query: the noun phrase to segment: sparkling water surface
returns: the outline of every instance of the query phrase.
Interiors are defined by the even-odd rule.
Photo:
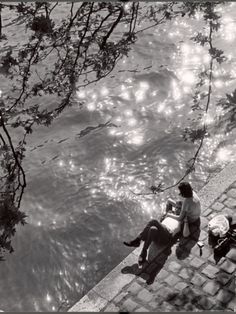
[[[209,66],[209,56],[206,49],[190,40],[194,33],[205,27],[200,15],[194,19],[180,18],[140,34],[128,57],[121,60],[110,76],[99,82],[78,91],[76,97],[78,104],[68,109],[48,127],[38,127],[28,139],[26,156],[24,166],[27,176],[27,186],[22,205],[28,216],[28,225],[19,228],[13,242],[15,253],[6,256],[6,261],[1,263],[0,274],[2,284],[0,289],[1,309],[7,311],[55,311],[71,306],[99,281],[131,251],[122,245],[122,241],[133,237],[148,220],[160,216],[166,197],[178,195],[174,189],[159,195],[147,196],[135,196],[133,192],[149,192],[150,185],[162,182],[167,186],[174,183],[184,175],[187,160],[193,156],[197,148],[197,143],[185,142],[182,136],[184,127],[191,126],[192,113],[190,107],[199,69],[203,65]],[[214,103],[221,97],[235,89],[235,44],[236,28],[235,22],[236,4],[230,3],[220,8],[222,15],[222,27],[214,41],[215,46],[223,50],[228,59],[223,65],[214,69],[215,76],[210,110],[204,121],[210,125],[213,124],[217,113]],[[235,134],[224,135],[223,131],[214,134],[205,140],[195,172],[188,177],[196,190],[200,189],[212,175],[233,159],[236,150]],[[13,26],[8,27],[9,42],[21,41],[21,26]],[[58,18],[66,13],[66,4],[59,4]],[[79,133],[88,127],[95,127],[86,135],[79,138]],[[10,12],[6,12],[3,20],[4,24],[12,18]],[[6,92],[8,87],[3,80],[1,89]],[[81,99],[86,103],[82,109],[78,106]],[[108,121],[113,124],[109,126],[103,126]]]

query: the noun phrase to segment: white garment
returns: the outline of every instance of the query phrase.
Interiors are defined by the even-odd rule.
[[[166,227],[172,235],[173,236],[175,235],[180,231],[181,227],[181,222],[171,217],[167,217],[161,222],[165,227],[166,225]]]
[[[218,236],[222,237],[228,232],[230,228],[228,219],[223,215],[218,215],[213,218],[213,220],[212,218],[208,224],[208,230],[211,231],[214,236]]]

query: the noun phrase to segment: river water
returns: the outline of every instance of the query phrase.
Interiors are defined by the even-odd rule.
[[[172,190],[156,196],[135,196],[132,192],[149,192],[148,187],[161,181],[167,186],[177,181],[184,173],[186,161],[194,155],[198,145],[182,140],[183,127],[191,126],[192,114],[190,108],[198,71],[201,65],[209,66],[209,58],[206,49],[191,41],[190,37],[205,26],[199,15],[194,19],[180,18],[140,34],[128,57],[121,60],[111,75],[103,80],[77,92],[77,99],[86,101],[83,109],[76,105],[66,110],[49,128],[39,126],[29,138],[24,166],[27,174],[27,186],[22,205],[28,216],[28,225],[19,228],[13,242],[15,253],[6,256],[6,261],[1,263],[0,272],[1,282],[0,293],[1,309],[5,311],[56,311],[71,306],[99,281],[129,253],[130,249],[123,247],[122,240],[132,238],[150,217],[159,217],[166,197],[176,197],[176,191]],[[214,41],[215,46],[223,49],[229,60],[215,70],[212,103],[207,120],[208,125],[213,125],[217,112],[214,106],[215,101],[234,89],[236,74],[235,69],[235,41],[236,31],[235,22],[236,4],[230,3],[221,7],[222,19],[222,27]],[[236,149],[235,134],[230,133],[226,135],[221,131],[214,134],[205,140],[195,172],[189,178],[196,190],[200,189],[212,175],[233,159]],[[84,137],[78,137],[79,132],[89,126],[95,127],[110,120],[115,126],[94,129]],[[5,30],[11,42],[21,37],[19,29],[14,25]],[[10,13],[6,11],[3,22],[5,23],[11,19]],[[61,4],[59,18],[66,10],[66,4]],[[2,80],[2,89],[7,90]]]

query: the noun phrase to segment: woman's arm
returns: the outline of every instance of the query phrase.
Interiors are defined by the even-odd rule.
[[[167,204],[171,204],[174,208],[176,206],[176,202],[170,198],[167,200]]]
[[[186,214],[188,204],[187,204],[186,200],[185,200],[182,205],[181,211],[179,215],[177,215],[170,213],[167,214],[167,217],[170,217],[175,219],[179,221],[182,221],[184,218]]]
[[[179,221],[181,221],[183,219],[184,215],[181,215],[182,213],[181,211],[180,215],[176,215],[171,213],[169,213],[168,212],[167,217],[169,217],[173,218]]]

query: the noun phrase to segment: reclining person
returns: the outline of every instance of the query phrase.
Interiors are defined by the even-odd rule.
[[[187,219],[190,225],[199,225],[201,209],[200,206],[200,201],[198,196],[193,190],[191,186],[188,182],[181,182],[178,187],[180,194],[184,199],[181,207],[180,214],[178,215],[171,213],[167,213],[166,218],[161,222],[155,220],[151,220],[146,226],[143,231],[139,234],[137,238],[129,242],[124,242],[125,246],[136,247],[140,246],[142,240],[144,242],[143,248],[138,261],[141,266],[146,260],[147,255],[147,251],[152,241],[158,244],[168,244],[173,238],[181,229],[183,219]]]

